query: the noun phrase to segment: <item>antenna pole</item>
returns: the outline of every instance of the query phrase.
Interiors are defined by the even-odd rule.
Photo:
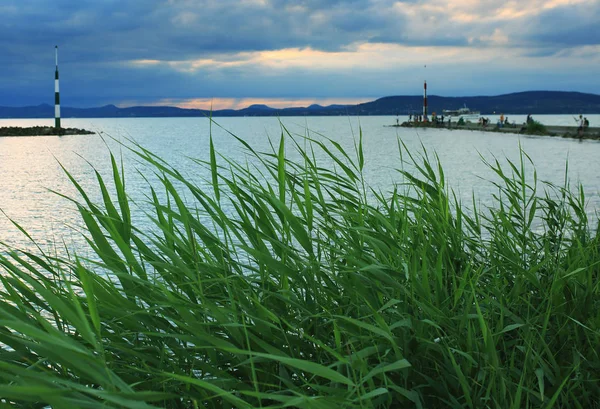
[[[428,112],[427,93],[427,84],[425,79],[424,84],[424,92],[423,111],[423,121],[426,122],[428,121],[427,116]]]
[[[424,82],[424,91],[423,110],[423,122],[428,122],[428,116],[427,118],[428,112],[427,93],[427,83],[425,79]],[[424,70],[426,69],[426,65],[424,65]]]

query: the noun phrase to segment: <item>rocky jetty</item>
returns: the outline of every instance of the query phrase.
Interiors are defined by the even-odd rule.
[[[40,126],[33,127],[0,127],[0,137],[29,136],[67,135],[84,135],[95,134],[94,132],[82,129],[72,128],[60,128]]]
[[[544,125],[536,122],[530,126],[523,124],[512,124],[501,127],[494,125],[483,126],[479,124],[469,122],[459,125],[455,123],[448,124],[447,122],[402,122],[401,124],[387,125],[389,127],[418,128],[431,128],[455,130],[465,130],[485,132],[508,133],[537,136],[548,136],[568,138],[600,140],[600,127],[589,127],[585,128],[581,136],[578,133],[578,128],[574,126],[566,126]]]

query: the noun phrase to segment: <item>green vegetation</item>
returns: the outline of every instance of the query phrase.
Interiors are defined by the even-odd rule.
[[[0,137],[5,136],[37,136],[60,135],[82,135],[95,134],[93,132],[82,129],[72,128],[61,128],[59,129],[54,127],[40,126],[36,126],[32,127],[0,127]]]
[[[132,152],[155,169],[162,185],[148,188],[151,229],[133,224],[123,171],[113,157],[114,180],[110,184],[97,175],[104,203],[94,204],[73,178],[82,195],[77,204],[95,260],[11,251],[1,254],[0,345],[0,407],[53,408],[458,408],[591,408],[600,403],[600,306],[598,272],[600,238],[585,216],[583,190],[571,193],[568,185],[557,187],[538,181],[526,153],[503,169],[498,162],[491,162],[497,191],[492,209],[465,208],[446,187],[443,170],[425,153],[419,158],[400,145],[403,184],[388,193],[370,192],[362,177],[364,162],[361,134],[353,156],[332,141],[295,140],[285,131],[273,153],[257,153],[242,140],[255,165],[232,162],[216,154],[211,140],[209,161],[196,163],[210,170],[212,189],[208,191],[189,181],[154,154],[134,145]],[[284,142],[297,149],[303,158],[296,162],[285,157]],[[336,167],[322,168],[314,158],[325,153]]]
[[[534,120],[532,120],[526,124],[526,128],[524,132],[523,133],[530,135],[550,135],[550,134],[547,129],[546,126],[539,122]]]

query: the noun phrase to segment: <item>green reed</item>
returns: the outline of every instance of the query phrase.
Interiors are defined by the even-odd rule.
[[[491,208],[479,209],[474,199],[469,211],[447,187],[442,167],[424,151],[417,157],[400,143],[401,184],[388,193],[369,190],[361,173],[365,163],[361,133],[353,156],[333,140],[295,139],[284,128],[278,145],[269,153],[259,153],[237,136],[252,160],[238,164],[216,154],[211,138],[209,160],[195,162],[209,171],[212,190],[202,189],[151,152],[133,143],[130,150],[153,169],[160,183],[148,186],[150,230],[133,224],[123,169],[112,155],[113,181],[96,176],[103,201],[95,204],[65,169],[82,197],[74,199],[86,229],[87,243],[97,256],[92,260],[9,250],[0,258],[0,407],[53,408],[469,408],[591,408],[600,403],[600,361],[599,236],[586,217],[583,191],[538,182],[528,156],[522,151],[519,162],[489,162],[497,191]],[[315,160],[317,150],[327,155],[333,166],[323,167]],[[285,144],[296,149],[302,159],[294,161],[285,156]]]
[[[534,120],[531,120],[531,121],[527,123],[525,131],[526,134],[533,135],[549,135],[549,133],[546,127],[546,126],[539,122]]]

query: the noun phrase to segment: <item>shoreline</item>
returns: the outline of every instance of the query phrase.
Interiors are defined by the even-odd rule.
[[[31,127],[0,127],[0,137],[22,137],[45,136],[53,136],[76,135],[91,135],[96,133],[94,132],[83,129],[73,128],[62,128],[58,129],[54,127],[42,126],[35,126]]]

